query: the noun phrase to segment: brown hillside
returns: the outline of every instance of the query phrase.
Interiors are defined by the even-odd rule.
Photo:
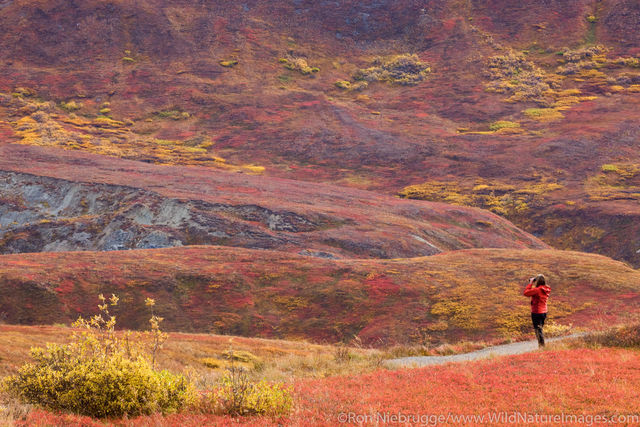
[[[5,2],[0,9],[0,140],[4,143],[53,146],[152,163],[192,165],[256,172],[299,180],[327,182],[395,194],[407,186],[438,182],[459,187],[464,197],[444,197],[445,201],[490,209],[559,247],[599,252],[640,266],[640,257],[634,244],[640,232],[634,207],[638,202],[638,149],[638,103],[640,88],[637,2],[622,0],[537,2],[425,0],[316,2],[128,1],[119,0],[57,1]],[[631,168],[617,177],[599,177],[608,164]],[[396,62],[414,52],[421,65]],[[391,67],[393,78],[382,76],[374,67]],[[552,218],[553,223],[541,231],[539,217]],[[435,201],[444,198],[423,193],[415,196]],[[496,198],[476,197],[477,187]],[[420,66],[430,66],[426,75],[414,74]],[[589,214],[583,222],[574,219]]]
[[[148,314],[143,304],[146,297],[153,297],[168,329],[278,338],[305,338],[317,341],[349,341],[357,337],[365,343],[378,346],[396,343],[434,343],[514,337],[530,331],[529,302],[521,293],[528,277],[539,272],[546,274],[553,290],[550,302],[550,321],[580,327],[595,327],[636,319],[640,305],[640,273],[619,262],[595,255],[547,250],[482,249],[458,251],[422,258],[387,260],[324,260],[275,252],[217,247],[191,247],[167,249],[100,253],[82,252],[7,255],[0,257],[0,312],[8,323],[45,324],[73,321],[79,314],[88,315],[94,312],[98,293],[118,293],[122,303],[117,319],[122,327],[146,328]]]
[[[0,169],[12,172],[0,172],[0,183],[4,205],[0,214],[0,249],[6,253],[72,250],[109,250],[209,244],[280,250],[324,257],[389,258],[423,256],[449,250],[478,247],[545,248],[545,244],[496,215],[479,209],[402,199],[364,190],[193,167],[159,167],[142,163],[68,151],[24,146],[0,145]]]

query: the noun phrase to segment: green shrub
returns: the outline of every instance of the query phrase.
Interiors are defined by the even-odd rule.
[[[590,345],[597,345],[609,347],[636,348],[640,348],[640,324],[634,324],[615,328],[582,337],[581,340]]]
[[[231,68],[235,66],[239,63],[239,61],[234,59],[231,59],[227,60],[221,60],[220,59],[219,64],[224,67]]]
[[[177,411],[195,402],[195,390],[192,384],[183,376],[155,370],[148,354],[140,340],[130,340],[128,336],[119,339],[115,333],[115,317],[110,315],[108,307],[117,305],[118,299],[114,296],[108,301],[101,295],[100,314],[86,320],[81,318],[73,325],[85,331],[74,333],[72,342],[66,345],[48,344],[46,348],[34,348],[31,352],[34,362],[22,366],[16,375],[8,377],[2,387],[11,395],[26,403],[37,404],[49,409],[66,411],[98,418],[132,416],[157,412],[169,413]],[[154,351],[162,344],[153,335],[151,345]],[[153,315],[156,324],[162,319]],[[155,334],[161,333],[158,329]]]
[[[235,350],[230,350],[226,351],[222,354],[224,358],[232,363],[238,362],[246,367],[252,367],[257,370],[259,370],[265,365],[261,358],[247,351]]]
[[[61,108],[67,112],[71,112],[76,111],[82,108],[82,104],[80,104],[72,100],[73,101],[66,102],[62,102],[61,104]]]
[[[185,111],[178,109],[172,109],[170,110],[165,110],[155,113],[158,117],[162,118],[166,118],[178,121],[181,120],[186,120],[191,118],[191,114]]]
[[[417,55],[403,54],[384,59],[379,57],[373,62],[372,67],[358,70],[353,76],[355,80],[370,82],[381,81],[403,85],[415,85],[424,80],[431,70],[428,64],[421,62]]]
[[[18,98],[33,97],[37,94],[36,93],[33,89],[22,87],[16,87],[12,93],[12,96]]]
[[[293,404],[292,393],[290,388],[278,383],[271,384],[264,381],[252,382],[244,369],[232,366],[222,378],[220,386],[205,398],[204,406],[208,406],[206,410],[217,414],[240,415],[256,415],[283,416],[290,412]]]
[[[619,168],[615,165],[613,164],[605,164],[601,166],[601,170],[604,172],[619,172]]]
[[[216,358],[206,357],[208,358],[204,358],[200,359],[200,362],[205,366],[212,369],[218,369],[225,368],[229,365],[228,364],[225,360],[221,360]]]
[[[320,67],[313,67],[308,64],[307,60],[297,57],[293,57],[291,58],[279,58],[278,62],[282,64],[286,68],[293,71],[297,71],[303,75],[309,75],[320,71]]]
[[[498,131],[502,129],[516,129],[521,127],[520,123],[509,121],[497,121],[490,124],[489,129],[492,131]]]
[[[130,359],[125,354],[119,353],[105,357],[94,355],[90,346],[84,345],[79,348],[75,348],[65,345],[48,345],[46,349],[34,349],[31,354],[35,361],[20,368],[18,374],[7,379],[7,391],[26,403],[37,404],[52,410],[66,411],[98,418],[132,416],[157,412],[175,412],[193,401],[194,392],[191,385],[184,377],[171,374],[166,371],[155,371],[147,360],[143,358]]]
[[[351,84],[349,81],[343,80],[339,80],[334,83],[335,86],[340,89],[347,90],[351,88]]]

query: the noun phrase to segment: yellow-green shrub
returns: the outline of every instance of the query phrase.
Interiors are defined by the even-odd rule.
[[[239,62],[240,61],[233,59],[229,59],[231,60],[220,60],[219,63],[221,66],[229,68],[236,66]]]
[[[36,93],[33,89],[22,87],[16,87],[12,93],[12,96],[18,98],[32,97],[36,95]]]
[[[553,108],[530,108],[523,111],[526,116],[534,120],[542,122],[548,122],[553,121],[560,120],[564,118],[563,114],[557,109]]]
[[[61,108],[66,111],[71,112],[76,111],[82,108],[82,105],[72,100],[68,102],[62,102],[61,104]]]
[[[552,337],[566,335],[572,331],[572,324],[566,325],[561,324],[551,321],[546,325],[544,327],[544,332],[546,336]]]
[[[490,130],[496,132],[507,130],[518,130],[522,129],[520,123],[516,122],[508,121],[498,121],[491,123],[489,127]]]
[[[205,410],[218,414],[241,415],[259,415],[280,416],[288,414],[292,408],[293,402],[291,389],[279,383],[269,383],[264,381],[252,382],[243,368],[231,367],[227,373],[223,376],[219,387],[208,395],[203,403]]]
[[[115,317],[109,313],[109,307],[117,305],[118,299],[114,294],[108,301],[101,295],[100,314],[88,319],[80,319],[73,325],[84,332],[74,332],[72,342],[64,345],[48,344],[46,348],[35,348],[30,351],[35,362],[23,365],[16,375],[8,377],[3,383],[3,388],[12,396],[26,403],[37,404],[52,410],[61,410],[99,418],[130,416],[160,412],[166,413],[175,412],[196,401],[195,388],[185,377],[154,369],[153,362],[156,350],[162,346],[163,333],[159,329],[160,318],[154,315],[151,320],[157,324],[151,344],[154,354],[149,354],[139,340],[130,340],[128,335],[123,339],[115,335]]]
[[[204,358],[200,359],[200,362],[205,366],[212,369],[217,369],[226,368],[228,364],[225,360],[221,360],[216,358],[206,357],[208,358]]]
[[[253,367],[253,369],[260,370],[264,365],[262,359],[248,351],[232,350],[231,349],[223,352],[223,357],[231,362],[231,363],[238,362],[247,366]]]
[[[38,404],[52,410],[66,411],[98,418],[132,416],[157,412],[175,412],[194,401],[194,391],[190,383],[184,377],[172,374],[166,371],[155,371],[147,360],[141,357],[131,359],[121,352],[104,357],[92,354],[92,346],[87,342],[80,347],[65,345],[48,345],[46,349],[37,348],[32,350],[32,356],[36,362],[22,366],[17,375],[7,378],[6,388],[9,393],[26,403]]]
[[[185,120],[190,118],[191,114],[185,111],[183,111],[179,109],[172,109],[168,110],[165,110],[157,112],[156,115],[161,118],[167,118],[178,121],[179,120]]]
[[[406,85],[416,85],[425,79],[431,71],[431,69],[428,64],[422,62],[416,54],[403,54],[384,59],[385,58],[378,58],[373,62],[372,67],[358,70],[353,76],[355,80],[368,82],[383,81],[395,84]]]
[[[300,58],[279,58],[278,62],[282,64],[286,68],[293,71],[297,71],[304,75],[309,75],[313,73],[317,73],[320,71],[319,67],[313,67],[308,64],[307,60]]]

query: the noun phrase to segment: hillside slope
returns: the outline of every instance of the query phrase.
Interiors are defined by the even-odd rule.
[[[193,167],[159,167],[143,163],[49,148],[6,145],[0,147],[0,169],[13,172],[0,172],[0,189],[4,203],[0,210],[0,251],[7,253],[70,250],[106,250],[178,246],[194,244],[213,244],[254,248],[265,248],[328,257],[385,258],[423,256],[449,250],[478,247],[545,248],[545,244],[497,215],[479,209],[400,199],[373,192],[342,187]]]
[[[250,171],[299,180],[326,182],[396,194],[411,185],[444,185],[445,201],[491,209],[556,247],[597,252],[640,266],[638,215],[640,160],[638,152],[640,97],[638,3],[626,0],[536,2],[425,0],[361,2],[199,1],[125,0],[3,2],[0,12],[0,142],[57,147],[161,164],[181,164]],[[426,191],[412,197],[439,201],[444,195]]]
[[[595,255],[548,250],[483,249],[450,252],[428,257],[391,260],[323,260],[271,251],[218,247],[188,247],[184,248],[111,252],[77,252],[5,255],[0,257],[0,312],[7,323],[46,324],[72,321],[80,314],[86,315],[94,312],[98,293],[117,293],[123,303],[117,319],[123,327],[146,328],[148,315],[143,303],[146,297],[156,298],[158,311],[169,330],[193,331],[264,337],[299,338],[333,342],[358,338],[364,343],[378,346],[396,343],[437,343],[519,336],[530,331],[528,299],[522,296],[523,283],[533,274],[542,271],[548,276],[553,290],[550,306],[550,320],[576,326],[596,326],[631,320],[637,317],[640,298],[640,273],[619,262]]]

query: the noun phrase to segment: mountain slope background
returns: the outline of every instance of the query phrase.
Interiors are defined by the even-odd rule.
[[[396,195],[482,207],[498,213],[557,248],[597,252],[640,266],[637,223],[640,171],[638,155],[639,7],[634,1],[551,1],[547,2],[465,1],[289,2],[93,1],[3,1],[0,7],[1,38],[0,125],[3,143],[51,146],[154,163],[195,165],[308,181],[320,181]],[[424,76],[415,74],[420,63],[430,68]]]
[[[329,341],[359,338],[372,345],[517,336],[526,325],[512,310],[525,310],[517,285],[535,272],[549,271],[558,293],[558,320],[582,326],[627,320],[623,313],[637,313],[636,269],[640,264],[640,155],[638,150],[640,75],[639,5],[632,1],[356,1],[51,1],[0,1],[0,246],[1,258],[4,319],[17,323],[65,322],[93,310],[92,294],[116,291],[132,298],[142,289],[159,298],[169,328]],[[487,286],[501,298],[492,316],[468,317],[473,304],[484,308]],[[260,267],[251,272],[234,262],[241,259]],[[140,319],[124,317],[126,327],[142,327]],[[412,318],[404,312],[409,301],[415,304]],[[322,296],[333,305],[313,303]],[[589,317],[600,303],[602,312]],[[106,271],[121,267],[122,275]]]
[[[156,299],[155,308],[169,330],[190,331],[272,338],[307,339],[317,342],[359,342],[368,346],[384,347],[397,344],[436,345],[461,341],[487,341],[517,338],[530,332],[529,304],[517,282],[532,271],[544,271],[553,286],[552,323],[593,328],[639,320],[640,273],[619,262],[597,255],[563,251],[526,249],[477,249],[453,251],[428,257],[388,260],[358,259],[326,260],[274,251],[207,246],[185,248],[100,252],[73,252],[7,255],[0,257],[0,292],[3,296],[0,311],[7,322],[23,324],[67,323],[94,308],[96,293],[118,294],[123,308],[117,312],[118,321],[124,328],[145,329],[149,317],[144,298]]]

